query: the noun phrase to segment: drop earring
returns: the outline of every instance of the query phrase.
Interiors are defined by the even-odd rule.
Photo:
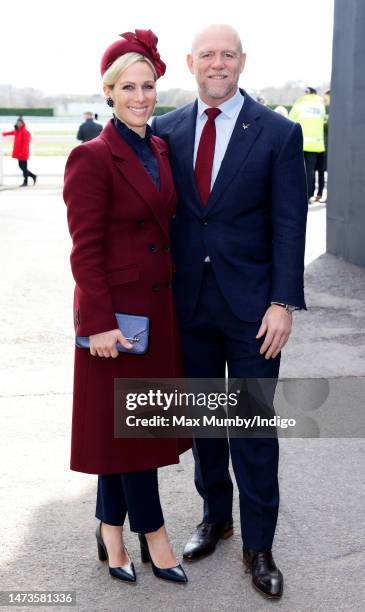
[[[113,99],[111,97],[107,97],[105,101],[106,101],[106,103],[109,107],[113,107],[114,105]]]

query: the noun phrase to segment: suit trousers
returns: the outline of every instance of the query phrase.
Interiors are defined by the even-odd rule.
[[[139,533],[147,533],[158,530],[164,523],[159,494],[157,469],[151,469],[142,471],[119,474],[98,475],[96,510],[95,516],[104,523],[117,526],[123,525],[128,512],[131,531]]]
[[[195,485],[204,502],[203,520],[209,523],[230,520],[232,516],[233,486],[229,471],[229,457],[231,456],[232,466],[239,491],[241,530],[243,542],[246,547],[258,550],[271,549],[277,521],[279,503],[278,470],[279,448],[277,437],[263,438],[254,437],[239,438],[195,438],[193,446],[195,465]],[[267,360],[258,352],[263,339],[255,339],[262,320],[254,322],[244,322],[234,315],[220,290],[210,263],[206,263],[201,289],[195,312],[188,323],[181,322],[181,334],[185,373],[187,378],[224,378],[227,364],[229,378],[262,378],[273,379],[274,388],[279,374],[280,354],[275,358]]]

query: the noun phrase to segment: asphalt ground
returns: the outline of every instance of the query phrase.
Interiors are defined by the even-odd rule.
[[[126,543],[139,577],[136,585],[123,584],[109,578],[106,566],[98,561],[94,534],[96,477],[69,471],[73,347],[72,304],[73,283],[68,264],[70,245],[61,193],[61,178],[43,177],[33,189],[4,189],[0,194],[1,239],[0,243],[1,269],[0,283],[1,373],[0,412],[1,417],[0,546],[0,590],[45,591],[76,590],[77,611],[189,611],[210,612],[278,609],[284,612],[351,611],[364,610],[365,593],[364,464],[365,446],[363,438],[344,439],[340,436],[330,439],[281,439],[280,474],[281,504],[274,550],[275,558],[285,577],[285,591],[281,602],[267,601],[254,590],[242,564],[237,491],[234,500],[235,536],[219,544],[214,555],[185,567],[190,581],[184,586],[165,583],[154,578],[150,568],[140,562],[136,536],[126,528]],[[294,313],[294,332],[284,352],[281,371],[282,377],[365,377],[364,323],[365,319],[365,271],[322,253],[324,248],[325,208],[317,205],[309,212],[306,280],[307,312]],[[159,470],[161,497],[169,533],[178,556],[195,525],[201,520],[201,501],[194,488],[191,452],[182,456],[181,464]],[[344,420],[351,418],[344,401]]]

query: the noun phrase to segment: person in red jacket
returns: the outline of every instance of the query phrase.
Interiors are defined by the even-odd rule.
[[[36,184],[37,176],[28,169],[29,150],[31,135],[27,129],[24,120],[19,116],[14,127],[15,129],[11,131],[2,133],[3,136],[8,136],[12,135],[15,136],[12,157],[18,160],[19,167],[22,170],[24,179],[21,187],[24,187],[28,185],[28,177],[33,178],[33,184]]]

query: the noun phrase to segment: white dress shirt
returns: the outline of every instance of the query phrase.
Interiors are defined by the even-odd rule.
[[[238,89],[234,96],[217,107],[221,112],[215,120],[216,132],[216,140],[214,157],[211,182],[211,191],[215,181],[225,154],[235,125],[239,114],[242,108],[244,102],[244,98],[239,89]],[[198,148],[202,132],[205,124],[208,119],[205,110],[210,107],[198,97],[198,106],[196,122],[195,139],[193,165],[195,166]]]

